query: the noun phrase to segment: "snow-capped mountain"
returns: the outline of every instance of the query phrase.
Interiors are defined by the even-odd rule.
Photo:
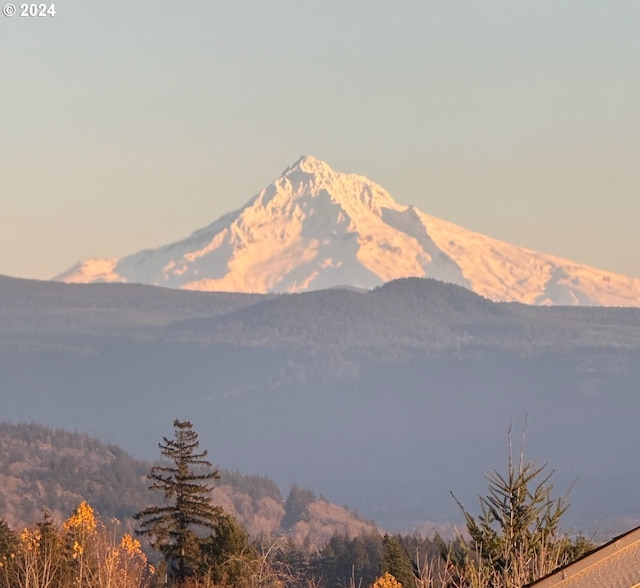
[[[411,276],[428,277],[464,286],[494,301],[515,301],[532,304],[640,306],[640,280],[601,270],[490,238],[428,215],[413,206],[399,204],[380,186],[363,176],[335,172],[325,163],[311,156],[304,156],[242,208],[224,216],[183,240],[155,249],[142,251],[120,259],[91,259],[84,261],[53,279],[71,283],[104,282],[133,282],[185,289],[248,292],[294,292],[348,285],[363,288],[371,288],[393,279]]]

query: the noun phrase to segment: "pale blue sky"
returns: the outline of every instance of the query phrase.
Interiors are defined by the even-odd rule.
[[[314,154],[338,170],[363,173],[387,188],[398,202],[412,203],[428,213],[491,236],[640,278],[640,2],[633,0],[440,1],[288,1],[68,0],[56,3],[56,17],[36,19],[0,17],[1,92],[0,187],[0,274],[48,279],[84,257],[119,256],[179,239],[244,203],[303,153]]]

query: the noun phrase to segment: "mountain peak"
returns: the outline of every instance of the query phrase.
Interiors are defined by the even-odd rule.
[[[310,180],[315,184],[329,183],[338,178],[341,174],[331,168],[328,163],[311,155],[304,155],[282,173],[282,177],[291,179],[291,180],[305,183]]]
[[[372,288],[394,279],[406,277],[428,277],[463,286],[494,301],[514,301],[533,304],[640,306],[640,281],[499,241],[425,214],[416,207],[399,204],[385,189],[362,175],[334,171],[327,163],[311,155],[303,155],[280,176],[240,209],[226,215],[181,241],[152,250],[145,250],[118,260],[88,260],[58,276],[59,281],[74,282],[122,281],[196,290],[249,292],[295,292],[343,286]]]
[[[287,170],[297,170],[313,174],[325,172],[333,172],[330,166],[325,162],[311,155],[303,155],[291,166]]]

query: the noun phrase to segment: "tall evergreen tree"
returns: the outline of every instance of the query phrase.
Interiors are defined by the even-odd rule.
[[[4,519],[0,519],[0,561],[6,557],[10,557],[13,552],[14,554],[18,543],[16,535],[6,522]]]
[[[255,566],[258,559],[257,551],[251,543],[249,535],[233,516],[224,514],[219,517],[214,533],[201,541],[202,560],[201,565],[202,570],[217,586],[233,586],[237,588],[250,585]]]
[[[481,587],[488,586],[500,588],[519,588],[582,555],[590,546],[589,541],[579,536],[574,542],[560,531],[560,520],[569,505],[566,497],[553,497],[554,486],[551,481],[554,471],[546,472],[546,464],[540,465],[524,459],[524,434],[519,459],[514,461],[511,443],[511,428],[509,428],[509,453],[506,473],[502,474],[496,470],[484,475],[489,481],[488,495],[479,497],[481,512],[477,517],[470,514],[454,495],[463,513],[470,542],[462,537],[450,544],[437,537],[443,557],[450,565],[450,573],[462,584]]]
[[[410,558],[401,544],[399,540],[400,536],[390,536],[386,533],[383,538],[383,551],[380,563],[380,573],[388,572],[405,588],[415,588],[416,582],[416,577],[414,568]]]
[[[151,482],[149,489],[163,492],[164,504],[148,507],[133,516],[141,522],[137,533],[149,537],[153,547],[162,553],[166,563],[168,575],[181,583],[185,578],[195,575],[200,554],[199,532],[206,530],[215,530],[223,509],[211,504],[211,480],[219,479],[219,473],[206,458],[207,450],[197,452],[199,441],[191,422],[175,420],[173,424],[175,432],[174,439],[163,438],[159,446],[166,463],[152,467],[148,477]]]
[[[284,530],[288,530],[296,523],[302,519],[308,506],[316,500],[315,494],[311,490],[306,490],[295,484],[293,484],[287,497],[285,503],[285,514],[280,525]]]

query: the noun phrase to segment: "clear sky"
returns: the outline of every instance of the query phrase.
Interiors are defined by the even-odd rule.
[[[525,2],[482,0],[365,0],[191,0],[64,0],[55,3],[56,16],[43,18],[0,17],[0,274],[48,279],[85,257],[116,257],[179,239],[243,204],[303,154],[316,155],[337,170],[362,173],[384,186],[398,202],[415,204],[425,212],[497,238],[640,278],[640,1],[538,0]]]

